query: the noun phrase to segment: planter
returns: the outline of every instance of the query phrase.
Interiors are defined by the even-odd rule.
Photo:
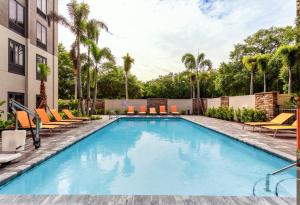
[[[25,146],[26,135],[26,131],[24,130],[4,130],[6,131],[2,131],[1,136],[2,134],[2,151],[8,152],[15,151],[19,151],[24,150]]]

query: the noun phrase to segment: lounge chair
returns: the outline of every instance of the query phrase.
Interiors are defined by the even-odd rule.
[[[77,123],[75,122],[79,123],[77,122],[82,122],[82,120],[74,120],[66,119],[65,121],[56,109],[50,109],[50,111],[54,118],[57,122],[72,122]]]
[[[45,109],[35,109],[36,112],[40,118],[43,125],[70,125],[73,123],[71,122],[62,122],[54,121],[56,122],[51,122],[47,113],[46,113]]]
[[[139,114],[145,115],[146,113],[146,106],[140,106],[140,109]]]
[[[294,116],[294,114],[290,113],[282,113],[280,114],[276,117],[270,121],[268,122],[245,122],[243,125],[243,130],[246,125],[248,126],[252,126],[253,128],[253,132],[256,126],[257,127],[272,125],[281,125],[285,122],[290,118]]]
[[[128,110],[127,113],[128,115],[133,114],[135,114],[134,110],[134,106],[128,106]]]
[[[171,107],[171,114],[177,115],[180,113],[177,111],[177,107],[174,105],[172,106]]]
[[[155,107],[151,107],[149,110],[149,113],[152,115],[156,115],[157,113]]]
[[[36,125],[35,124],[30,117],[28,117],[27,113],[24,111],[17,111],[17,119],[19,122],[22,128],[25,129],[36,128]],[[42,125],[41,129],[47,129],[49,130],[57,128],[61,127],[58,125]]]
[[[72,114],[70,110],[66,109],[61,110],[65,113],[68,118],[68,119],[77,120],[90,120],[90,118],[88,117],[76,117]]]
[[[5,164],[17,159],[23,155],[20,153],[14,153],[8,154],[10,153],[4,154],[6,153],[1,153],[0,156],[0,162],[1,166],[3,164]]]
[[[160,114],[164,115],[167,114],[166,109],[167,108],[163,105],[159,107],[160,109]]]
[[[277,137],[276,136],[278,132],[278,131],[285,130],[296,130],[297,128],[297,120],[291,125],[284,125],[268,126],[263,126],[261,127],[266,129],[273,130],[274,130],[274,134],[273,137]]]

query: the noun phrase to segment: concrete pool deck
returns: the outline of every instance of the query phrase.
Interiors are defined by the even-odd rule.
[[[141,196],[141,199],[136,196],[66,196],[10,196],[0,195],[0,204],[24,204],[127,204],[155,204],[202,204],[206,205],[215,204],[267,204],[296,204],[296,199],[286,198],[250,197],[208,197],[202,196],[196,197],[170,196],[168,202],[168,197],[158,196]],[[95,131],[114,121],[116,119],[110,119],[104,115],[102,120],[92,121],[77,128],[51,135],[51,136],[42,138],[42,146],[38,150],[34,149],[31,138],[27,138],[25,151],[22,152],[23,156],[18,161],[8,164],[0,169],[0,182],[4,182],[24,172],[34,166],[54,155],[60,151],[79,141]],[[242,130],[242,125],[238,123],[209,118],[200,116],[181,116],[185,119],[218,131],[230,136],[236,139],[283,157],[290,160],[295,160],[295,150],[296,144],[295,139],[285,138],[274,138],[264,133],[252,132],[246,130]],[[139,198],[142,203],[137,203]],[[27,200],[27,203],[21,200]],[[73,200],[74,203],[69,203]]]

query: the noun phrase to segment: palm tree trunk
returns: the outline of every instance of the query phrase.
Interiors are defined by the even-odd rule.
[[[41,101],[39,107],[40,108],[46,109],[47,107],[47,101],[46,88],[44,82],[43,78],[42,80],[41,78],[40,89],[40,95]]]
[[[126,96],[126,100],[128,100],[128,77],[126,72],[125,75],[125,86]]]
[[[250,83],[250,95],[253,95],[253,78],[254,74],[252,70],[251,72],[251,76]]]
[[[291,70],[289,67],[288,74],[289,78],[288,83],[288,94],[291,94],[292,90],[292,75]]]
[[[74,99],[77,100],[78,98],[78,91],[77,93],[78,88],[77,83],[78,85],[77,81],[77,77],[78,76],[74,75]]]
[[[266,78],[266,73],[264,73],[264,92],[267,92],[267,88],[266,83],[267,85]]]
[[[88,65],[87,72],[87,82],[86,86],[87,92],[86,107],[86,114],[89,115],[90,113],[89,114],[90,106],[90,97],[91,99],[90,92],[90,69]],[[88,64],[90,64],[90,46],[88,46]]]
[[[77,84],[78,90],[78,95],[80,102],[80,110],[82,115],[84,115],[85,114],[84,109],[83,101],[82,88],[81,71],[81,67],[80,54],[80,43],[79,39],[76,40],[77,54],[77,76],[78,86]]]
[[[97,96],[97,82],[95,82],[95,84],[93,96],[93,100],[91,112],[93,114],[95,114],[95,108]]]

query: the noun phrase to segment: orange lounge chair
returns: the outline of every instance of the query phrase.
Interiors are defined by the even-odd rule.
[[[128,106],[128,109],[127,114],[134,114],[135,113],[134,110],[134,106]]]
[[[152,115],[156,115],[157,113],[155,107],[152,107],[148,110],[151,112],[148,112]]]
[[[139,114],[146,114],[146,106],[140,106],[140,110]]]
[[[177,111],[177,107],[174,105],[172,106],[171,107],[171,114],[175,114],[177,115],[180,113]]]
[[[77,120],[90,120],[90,118],[88,117],[76,117],[72,114],[70,110],[66,109],[61,110],[65,113],[68,118],[68,119]]]
[[[71,119],[64,120],[56,109],[50,109],[50,111],[54,118],[57,122],[82,122],[82,120],[69,120]]]
[[[19,122],[22,128],[26,129],[30,129],[32,126],[32,128],[36,128],[36,125],[35,124],[30,117],[28,117],[27,113],[24,111],[17,111],[17,119]],[[42,125],[41,129],[52,129],[57,128],[60,126],[58,125]]]
[[[164,115],[167,114],[166,109],[167,108],[163,105],[159,107],[160,109],[160,114]]]
[[[44,109],[35,109],[36,112],[40,118],[42,123],[45,125],[70,125],[73,123],[71,122],[51,122],[49,118],[49,117]]]

